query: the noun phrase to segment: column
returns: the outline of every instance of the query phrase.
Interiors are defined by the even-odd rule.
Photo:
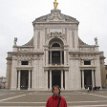
[[[67,57],[66,54],[67,56],[65,49],[64,52],[64,65],[67,65]]]
[[[32,70],[30,70],[30,88],[32,88]]]
[[[61,89],[65,88],[63,86],[63,70],[61,70]]]
[[[80,74],[81,79],[81,90],[82,88],[82,70],[80,70],[80,71],[81,76]]]
[[[45,53],[46,54],[45,59],[45,65],[48,65],[48,60],[49,62],[48,57],[48,50],[46,50]]]
[[[43,72],[45,73],[45,82],[44,86],[47,90],[49,87],[49,80],[48,75],[48,71]]]
[[[68,66],[68,51],[66,51],[66,62]]]
[[[50,51],[50,64],[52,64],[52,51]]]
[[[96,87],[96,71],[94,69],[94,84]]]
[[[49,76],[47,76],[48,84],[48,89],[50,89],[50,72],[49,70],[47,75]]]
[[[18,74],[18,90],[20,90],[20,75],[21,71],[19,69]]]
[[[84,89],[84,70],[82,70],[82,89]]]
[[[63,87],[65,90],[65,71],[63,71]]]
[[[68,85],[69,82],[69,78],[68,80],[69,74],[68,70],[65,70],[65,90],[69,90],[69,83]]]
[[[94,70],[92,70],[92,87],[95,87],[95,79],[94,76],[95,78],[94,74]]]
[[[50,69],[50,90],[52,87],[52,71]]]
[[[32,88],[30,87],[31,79],[31,74],[30,76],[31,72],[29,69],[28,73],[29,72],[28,84],[28,89]]]

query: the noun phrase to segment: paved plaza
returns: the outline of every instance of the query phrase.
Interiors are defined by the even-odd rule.
[[[48,91],[42,92],[44,91],[39,92],[35,91],[14,91],[4,90],[0,90],[0,106],[3,107],[25,107],[23,106],[30,107],[45,107],[46,102],[47,98],[51,95],[51,92],[46,92]],[[71,91],[62,91],[62,95],[66,98],[68,105],[68,107],[107,107],[107,91],[96,91],[92,92],[82,91],[73,91],[75,92]]]

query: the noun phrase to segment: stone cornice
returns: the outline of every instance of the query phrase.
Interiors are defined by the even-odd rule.
[[[38,23],[34,26],[34,30],[38,30],[46,28],[52,28],[57,27],[58,29],[58,27],[62,28],[66,28],[74,30],[78,30],[78,25],[69,23]]]
[[[94,70],[96,69],[96,66],[80,66],[80,70],[91,70],[89,69]]]
[[[80,45],[79,48],[98,48],[100,46],[92,45]]]
[[[34,48],[34,46],[14,46],[14,48]]]
[[[102,51],[100,52],[91,52],[87,51],[89,52],[83,51],[69,51],[69,54],[76,54],[76,55],[80,54],[78,55],[83,54],[81,55],[85,54],[89,54],[94,55],[92,54],[96,55],[99,55],[103,53]]]
[[[11,62],[12,58],[13,57],[7,57],[6,60],[10,60]]]
[[[100,56],[100,59],[106,59],[106,57],[102,56]]]
[[[46,71],[51,70],[62,70],[69,71],[69,66],[48,66],[44,67],[45,72]]]
[[[16,67],[17,70],[32,70],[34,68],[32,67]]]
[[[8,54],[15,55],[24,55],[22,54],[27,55],[43,55],[45,53],[43,52],[8,52]]]
[[[52,25],[50,24],[56,24],[63,25],[63,24],[67,25],[70,24],[68,25],[72,24],[70,25],[74,24],[78,25],[80,23],[72,22],[36,22],[36,24],[40,24],[44,25],[45,24],[50,25],[48,24]]]

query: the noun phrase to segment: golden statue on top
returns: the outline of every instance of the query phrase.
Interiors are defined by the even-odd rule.
[[[54,3],[54,9],[57,9],[58,5],[58,4],[57,0],[55,0]]]

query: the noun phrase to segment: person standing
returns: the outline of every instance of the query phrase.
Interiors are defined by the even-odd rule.
[[[56,85],[52,87],[52,91],[53,95],[48,98],[46,105],[46,107],[67,107],[67,105],[66,101],[64,97],[60,95],[61,91],[59,86],[57,85]]]

